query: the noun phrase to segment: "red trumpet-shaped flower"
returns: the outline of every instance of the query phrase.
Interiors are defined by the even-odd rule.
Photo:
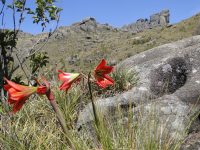
[[[59,89],[60,87],[60,90],[64,90],[66,91],[70,88],[73,83],[79,81],[81,76],[80,73],[66,73],[60,70],[57,71],[61,73],[58,74],[58,79],[64,82],[60,85]]]
[[[94,72],[94,76],[96,80],[96,82],[101,88],[105,88],[109,85],[113,85],[114,84],[114,80],[109,76],[107,74],[111,73],[113,71],[113,67],[111,66],[106,66],[106,62],[105,59],[102,59],[102,60],[99,65],[95,68]]]
[[[15,83],[5,78],[4,79],[7,83],[8,84],[4,85],[4,89],[8,92],[8,103],[12,105],[13,105],[13,112],[15,113],[20,110],[25,103],[28,98],[33,94],[35,93],[40,94],[46,94],[49,99],[49,101],[52,97],[52,93],[48,92],[50,91],[46,85],[42,85],[38,87],[26,86],[18,84]]]

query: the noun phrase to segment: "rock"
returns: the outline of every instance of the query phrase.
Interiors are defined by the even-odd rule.
[[[150,115],[154,114],[152,115],[156,117],[151,118],[151,121],[158,121],[159,123],[158,128],[160,128],[164,127],[166,132],[172,137],[175,139],[182,139],[186,136],[184,131],[185,131],[191,120],[191,118],[195,113],[199,111],[200,107],[195,107],[191,110],[192,105],[185,103],[182,101],[177,97],[173,95],[165,95],[161,97],[156,99],[151,102],[149,102],[135,108],[134,111],[135,114],[140,113],[140,116],[142,112],[142,119],[146,121],[147,121]]]
[[[110,30],[114,30],[114,28],[113,27],[108,25],[109,24],[102,24],[96,23],[98,22],[94,19],[96,18],[91,17],[87,17],[89,18],[84,19],[80,22],[76,23],[71,26],[71,29],[77,32],[83,31],[89,33],[93,33],[105,31]]]
[[[80,25],[80,29],[86,32],[95,32],[95,28],[97,27],[97,24],[95,19],[91,17],[85,19],[78,25]]]
[[[131,57],[123,61],[115,67],[120,68],[124,68],[129,71],[134,71],[138,74],[139,80],[136,87],[134,87],[130,90],[116,96],[97,100],[95,104],[98,110],[103,116],[107,116],[115,118],[115,114],[118,107],[120,107],[126,111],[126,109],[131,103],[135,115],[143,107],[143,118],[148,117],[148,112],[155,108],[158,115],[158,120],[160,120],[160,125],[165,124],[166,129],[173,138],[180,139],[186,138],[185,131],[190,122],[192,116],[200,111],[200,101],[198,100],[200,95],[200,36],[195,36],[180,41],[167,44],[154,48]],[[86,126],[92,131],[92,127],[93,117],[91,104],[88,104],[80,114],[77,123],[77,127],[80,129]],[[119,120],[115,119],[116,123]]]
[[[184,145],[183,143],[180,149],[181,150],[200,150],[200,132],[196,133],[194,133],[189,135],[185,140],[185,141]]]
[[[200,115],[194,122],[191,126],[189,130],[189,135],[184,139],[184,143],[181,146],[181,150],[199,150],[200,148]]]
[[[165,19],[163,21],[165,22],[160,21],[160,22],[162,25],[166,25],[170,23],[170,17],[169,19],[170,15],[169,10],[163,10],[162,12],[161,10],[160,17],[163,17]]]
[[[77,22],[69,26],[63,26],[59,27],[51,37],[50,41],[55,40],[61,40],[66,39],[78,34],[80,37],[84,37],[89,38],[89,39],[95,35],[102,34],[104,31],[105,33],[109,31],[116,32],[117,29],[113,27],[108,24],[101,24],[96,21],[95,18],[91,17],[88,17],[79,22]],[[46,32],[45,34],[46,38],[48,35]]]
[[[69,64],[72,65],[78,62],[80,59],[77,54],[75,55],[70,56],[68,59],[67,59]]]
[[[62,33],[62,32],[58,30],[55,34],[54,37],[55,39],[59,40],[64,38],[64,33]]]
[[[162,95],[162,92],[169,93],[167,94],[173,93],[179,88],[183,86],[185,83],[187,79],[187,75],[190,70],[191,72],[190,66],[187,65],[189,64],[186,64],[185,58],[179,57],[175,57],[177,58],[170,59],[168,63],[156,69],[155,68],[155,72],[152,72],[151,75],[151,83],[150,87],[152,92],[156,95]],[[164,90],[166,91],[163,91]]]
[[[150,20],[146,19],[138,19],[136,22],[129,25],[124,26],[123,25],[122,30],[126,31],[130,31],[134,33],[137,33],[145,30],[146,29],[150,29],[152,28],[162,26],[160,27],[167,26],[168,26],[169,22],[169,18],[170,14],[169,15],[169,10],[164,10],[159,13],[154,14],[150,16]]]
[[[115,59],[111,59],[113,60],[110,60],[108,64],[111,66],[113,66],[117,65],[117,61]]]
[[[169,18],[170,14],[169,15],[169,10],[164,10],[159,13],[154,14],[150,16],[150,23],[151,27],[162,26],[167,26],[169,22]]]

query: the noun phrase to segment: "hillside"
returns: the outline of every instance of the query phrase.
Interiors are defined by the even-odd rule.
[[[92,67],[97,62],[102,58],[106,58],[110,64],[115,65],[120,61],[131,56],[154,47],[175,41],[198,34],[198,30],[200,23],[200,13],[188,19],[184,20],[179,23],[171,25],[163,26],[158,26],[151,29],[144,30],[143,32],[135,33],[130,30],[126,30],[126,31],[122,28],[115,28],[106,24],[100,24],[93,18],[88,18],[80,22],[71,25],[67,27],[59,27],[57,30],[42,50],[47,51],[50,58],[50,64],[57,64],[61,67],[65,68],[69,71],[83,70],[83,66],[88,68]],[[47,37],[48,33],[44,33],[33,36],[34,35],[25,34],[25,36],[21,36],[19,40],[18,46],[23,51],[30,47],[40,39],[40,44],[38,44],[38,47],[42,45],[44,40]]]
[[[2,113],[1,118],[1,124],[0,149],[74,149],[81,150],[98,149],[113,150],[117,149],[150,150],[162,149],[171,150],[199,150],[200,140],[200,102],[199,104],[200,89],[200,13],[176,24],[169,24],[169,16],[168,11],[164,11],[150,16],[150,19],[140,19],[135,22],[118,29],[107,24],[100,24],[94,18],[90,17],[69,26],[59,27],[47,42],[49,33],[45,33],[34,35],[20,31],[18,45],[16,50],[18,53],[18,61],[28,56],[31,50],[43,51],[47,52],[50,60],[47,68],[43,67],[39,75],[43,74],[51,84],[51,89],[47,82],[42,83],[35,87],[18,86],[6,80],[9,85],[4,87],[8,92],[8,99],[9,103],[21,110],[14,115],[10,113]],[[105,66],[101,64],[95,69],[94,77],[90,78],[90,74],[82,74],[82,80],[76,85],[71,86],[73,83],[78,81],[80,76],[72,74],[62,74],[58,75],[57,69],[70,72],[85,72],[97,65],[102,58],[105,58],[109,64]],[[110,80],[112,86],[102,89],[91,82],[92,81],[98,84],[98,79],[106,78],[107,73],[114,81]],[[18,69],[13,77],[17,74],[23,75],[27,73],[26,77],[29,78],[29,63],[28,59],[21,68],[23,70]],[[58,87],[61,83],[61,87],[66,86],[66,90],[62,93]],[[62,84],[59,80],[60,76],[65,79]],[[114,72],[109,65],[116,65]],[[30,96],[34,93],[40,94],[38,96]],[[60,113],[58,108],[60,108],[63,115]],[[119,70],[124,67],[126,70]],[[41,95],[46,93],[46,97]],[[59,114],[54,115],[54,111]],[[21,108],[21,105],[27,103]],[[31,98],[26,101],[29,96]],[[54,96],[50,94],[53,92]]]

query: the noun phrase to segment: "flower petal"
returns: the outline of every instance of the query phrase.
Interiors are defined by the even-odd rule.
[[[58,75],[58,79],[62,81],[69,81],[71,79],[72,73],[66,73],[60,70],[57,71],[61,73],[59,74]]]
[[[105,59],[102,59],[98,66],[97,66],[95,70],[99,70],[100,69],[104,66],[106,65],[106,63]]]
[[[15,113],[20,110],[25,103],[27,99],[23,99],[21,100],[16,102],[13,106],[13,112]]]
[[[66,91],[70,88],[72,83],[71,82],[69,83],[64,81],[60,86],[60,88],[59,86],[60,90],[66,90]]]
[[[14,88],[19,91],[21,91],[26,90],[28,86],[25,86],[17,84],[11,81],[4,77],[4,79],[8,84],[10,86],[13,88]]]
[[[6,84],[5,86],[4,84],[4,89],[7,91],[12,87],[8,84]]]
[[[113,82],[110,81],[106,79],[105,79],[101,81],[97,81],[96,83],[102,88],[105,88],[109,85],[113,85]]]
[[[106,62],[103,58],[102,60],[99,65],[98,65],[94,71],[94,76],[96,80],[96,82],[100,87],[105,88],[109,85],[113,85],[114,84],[114,80],[109,76],[107,74],[111,73],[113,71],[113,67],[111,66],[106,66]]]
[[[42,96],[42,94],[46,94],[47,90],[47,87],[45,86],[39,86],[37,89],[37,94],[41,94]]]
[[[14,92],[10,94],[9,93],[10,99],[18,101],[19,100],[24,99],[28,99],[28,97],[36,92],[36,90],[34,87],[33,89],[29,89],[25,91],[19,91],[21,92],[18,91]]]
[[[114,80],[109,76],[108,75],[104,75],[105,79],[106,79],[112,83],[113,84],[114,84]]]
[[[113,67],[111,66],[103,66],[100,71],[102,74],[108,74],[112,72],[113,71]]]
[[[17,90],[11,87],[11,88],[8,89],[7,92],[8,90],[8,95],[12,95],[13,93],[18,92]]]
[[[57,71],[61,73],[59,74],[58,75],[59,80],[63,81],[64,82],[60,85],[59,89],[60,87],[60,90],[66,90],[66,91],[70,88],[73,83],[80,81],[80,77],[81,77],[80,73],[66,73],[60,70]]]

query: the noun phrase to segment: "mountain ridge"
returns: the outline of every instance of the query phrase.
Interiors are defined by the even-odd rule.
[[[123,25],[122,27],[115,27],[106,23],[100,23],[93,17],[87,17],[83,19],[82,20],[71,24],[72,25],[66,26],[60,26],[56,29],[59,31],[60,30],[68,30],[72,29],[76,30],[80,27],[81,30],[88,32],[94,31],[94,28],[98,29],[117,30],[128,32],[130,31],[135,33],[144,31],[144,30],[153,28],[161,26],[167,26],[169,23],[169,17],[170,15],[169,10],[165,9],[167,10],[163,10],[160,12],[150,15],[149,20],[146,17],[145,19],[141,18],[139,19],[135,22],[131,22],[131,23],[127,25]],[[50,32],[46,32],[35,34],[35,35],[30,33],[21,31],[20,33],[21,35],[19,36],[36,36],[42,34],[47,34]]]
[[[87,69],[92,68],[94,64],[102,58],[107,59],[110,64],[114,65],[120,61],[133,55],[160,45],[168,43],[189,37],[197,33],[198,27],[200,23],[200,13],[193,16],[176,24],[164,26],[158,26],[150,29],[146,29],[142,32],[137,33],[130,31],[124,31],[120,29],[111,26],[107,24],[101,24],[97,22],[94,18],[90,17],[82,20],[82,21],[75,23],[70,26],[59,27],[55,33],[51,36],[47,43],[42,49],[42,51],[46,51],[49,56],[51,64],[57,64],[61,67],[66,68],[70,71],[80,70],[84,67]],[[27,36],[19,38],[19,41],[17,47],[23,51],[27,51],[27,49],[31,47],[38,41],[41,41],[37,44],[36,48],[40,46],[45,42],[48,37],[48,33],[43,33],[32,36]],[[23,56],[24,52],[20,55]]]

